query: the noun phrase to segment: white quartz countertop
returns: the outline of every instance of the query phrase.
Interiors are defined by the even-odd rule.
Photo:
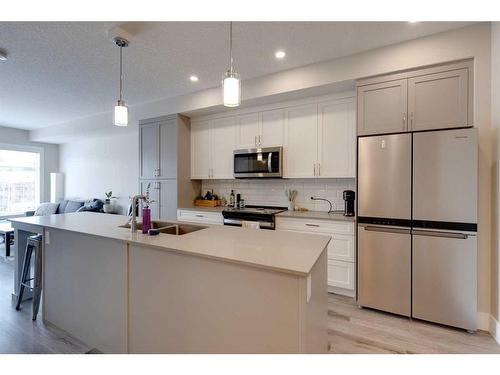
[[[331,220],[340,221],[345,221],[354,222],[356,217],[348,217],[343,215],[343,213],[337,212],[330,213],[317,211],[285,211],[276,215],[276,217],[296,218],[307,219]]]
[[[128,229],[119,227],[127,222],[127,216],[85,212],[44,216],[36,216],[11,219],[14,228],[18,227],[25,228],[26,224],[75,232],[119,240],[124,242],[152,247],[169,251],[175,251],[192,255],[206,257],[304,276],[309,274],[315,263],[330,241],[330,237],[321,235],[265,230],[258,230],[227,226],[215,225],[204,225],[206,229],[179,236],[174,235],[162,234],[155,236],[144,235],[140,232],[133,233]],[[168,221],[173,223],[186,224],[185,222]]]

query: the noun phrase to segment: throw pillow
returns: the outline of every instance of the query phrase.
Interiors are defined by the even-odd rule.
[[[77,212],[86,212],[84,211],[91,212],[102,212],[103,203],[101,200],[97,199],[93,199],[93,200],[86,201],[84,204]]]
[[[65,210],[67,205],[69,201],[67,200],[61,200],[59,203],[59,207],[57,213],[60,214],[65,213]]]
[[[79,208],[83,206],[83,202],[75,201],[68,201],[67,205],[64,211],[64,213],[69,213],[76,212]]]
[[[34,216],[42,216],[55,214],[58,208],[59,204],[55,203],[45,202],[46,203],[41,203],[41,204],[36,210],[34,214]]]

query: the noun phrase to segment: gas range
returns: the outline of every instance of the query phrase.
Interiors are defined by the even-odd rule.
[[[258,222],[261,229],[266,229],[275,230],[275,214],[288,210],[286,207],[266,206],[254,206],[250,205],[243,208],[234,208],[228,207],[223,210],[222,213],[224,220],[224,225],[237,226],[241,227],[244,221]]]

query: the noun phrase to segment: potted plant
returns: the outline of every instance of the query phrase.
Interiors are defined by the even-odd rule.
[[[295,190],[287,189],[286,191],[285,189],[285,194],[288,200],[288,210],[293,211],[295,210],[295,204],[294,202],[298,192]]]
[[[114,211],[114,209],[111,199],[116,199],[116,197],[112,195],[112,191],[108,191],[110,192],[105,192],[105,196],[106,196],[105,202],[103,206],[103,209],[105,213],[113,213]]]

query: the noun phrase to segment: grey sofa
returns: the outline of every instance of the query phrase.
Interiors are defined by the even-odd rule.
[[[104,202],[99,199],[96,198],[85,201],[65,200],[60,201],[55,214],[60,214],[76,212],[104,212],[103,209]],[[33,216],[36,211],[26,211],[24,216]]]

